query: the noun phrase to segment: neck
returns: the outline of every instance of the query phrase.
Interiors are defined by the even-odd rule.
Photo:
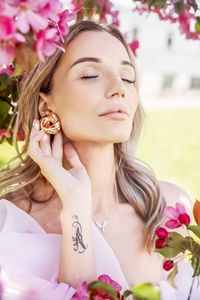
[[[92,190],[92,207],[93,215],[98,214],[104,215],[109,211],[113,204],[116,199],[114,184],[115,180],[114,155],[114,144],[101,145],[96,143],[90,142],[72,142],[73,145],[78,154],[79,158],[81,162],[85,167],[89,176],[91,182]],[[64,166],[66,169],[70,169],[69,163],[67,161],[64,157]]]

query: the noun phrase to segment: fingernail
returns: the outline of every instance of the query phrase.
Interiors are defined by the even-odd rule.
[[[34,119],[33,124],[34,127],[38,129],[39,129],[39,125],[36,119]]]

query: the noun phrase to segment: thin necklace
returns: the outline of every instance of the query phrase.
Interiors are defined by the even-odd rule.
[[[95,223],[99,229],[100,229],[103,234],[106,226],[107,226],[108,222],[108,215],[107,215],[105,220],[103,222],[95,221]],[[114,201],[114,204],[113,204],[111,209],[110,212],[111,213],[117,201]],[[118,197],[115,198],[118,199]]]

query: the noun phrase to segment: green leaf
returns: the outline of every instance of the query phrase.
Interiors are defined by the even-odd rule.
[[[183,241],[181,241],[182,246],[184,247],[184,251],[189,250],[192,254],[196,256],[200,256],[200,245],[194,241],[195,240],[191,237],[187,236]]]
[[[185,249],[183,247],[181,243],[181,242],[185,240],[185,237],[184,237],[180,234],[176,232],[171,232],[170,231],[169,236],[167,240],[167,246],[171,247],[172,248],[176,248],[178,251],[178,248],[180,253],[181,251]]]
[[[123,297],[127,298],[128,296],[132,294],[133,296],[133,292],[131,290],[127,290],[123,293]]]
[[[10,111],[10,106],[7,102],[0,100],[0,119],[5,120],[7,117],[9,109]]]
[[[186,248],[186,246],[182,244],[185,240],[185,238],[180,234],[176,232],[171,232],[170,231],[169,236],[166,242],[166,246],[163,248],[156,248],[154,251],[159,253],[165,257],[168,258],[172,258],[174,257],[181,252],[185,253],[184,252]]]
[[[5,73],[1,73],[0,76],[0,92],[6,90],[9,83],[9,76]]]
[[[177,264],[176,262],[172,271],[171,271],[167,278],[168,281],[176,290],[177,288],[174,282],[174,279],[178,271]]]
[[[100,289],[102,290],[114,299],[118,300],[118,293],[113,286],[114,285],[108,284],[107,284],[99,280],[95,281],[94,281],[88,285],[88,288],[89,290],[94,289]]]
[[[184,1],[182,0],[181,1],[174,3],[174,8],[176,13],[178,13],[184,9]]]
[[[191,225],[187,227],[190,231],[192,231],[199,239],[200,237],[200,226],[196,225]]]
[[[160,295],[160,290],[156,287],[154,286],[150,283],[143,283],[141,284],[135,285],[133,288],[134,297],[136,297],[136,299],[149,300],[161,300]]]
[[[165,6],[166,2],[166,0],[153,0],[155,1],[151,2],[151,7],[152,5],[159,8],[163,8]]]
[[[23,71],[23,70],[20,66],[19,64],[16,64],[14,71],[10,77],[15,77],[21,75],[21,74]]]
[[[198,33],[200,33],[200,22],[196,22],[195,27],[195,31]]]
[[[156,252],[158,252],[159,253],[165,257],[168,258],[172,258],[174,257],[181,252],[183,252],[178,249],[177,249],[166,246],[167,247],[161,248],[157,248],[153,251]]]
[[[192,277],[199,276],[200,274],[200,261],[199,257],[197,257],[193,256],[191,262],[191,264],[194,270],[194,272],[192,276]]]

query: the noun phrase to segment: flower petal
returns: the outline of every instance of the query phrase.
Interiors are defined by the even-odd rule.
[[[11,64],[14,58],[15,45],[13,44],[1,43],[0,46],[0,64],[4,64],[8,65]]]
[[[26,14],[27,20],[29,20],[29,23],[35,31],[43,30],[43,29],[47,28],[48,24],[48,21],[41,16],[37,13],[32,12],[34,11],[28,10]]]
[[[175,220],[170,220],[166,222],[165,225],[166,227],[170,229],[174,229],[182,226],[181,225],[181,224]]]
[[[175,208],[171,206],[169,206],[165,208],[164,213],[166,217],[170,219],[177,220],[179,215],[179,214]]]
[[[186,212],[186,210],[184,206],[182,206],[184,205],[179,202],[177,202],[176,205],[176,209],[179,215],[181,214],[185,214]]]

